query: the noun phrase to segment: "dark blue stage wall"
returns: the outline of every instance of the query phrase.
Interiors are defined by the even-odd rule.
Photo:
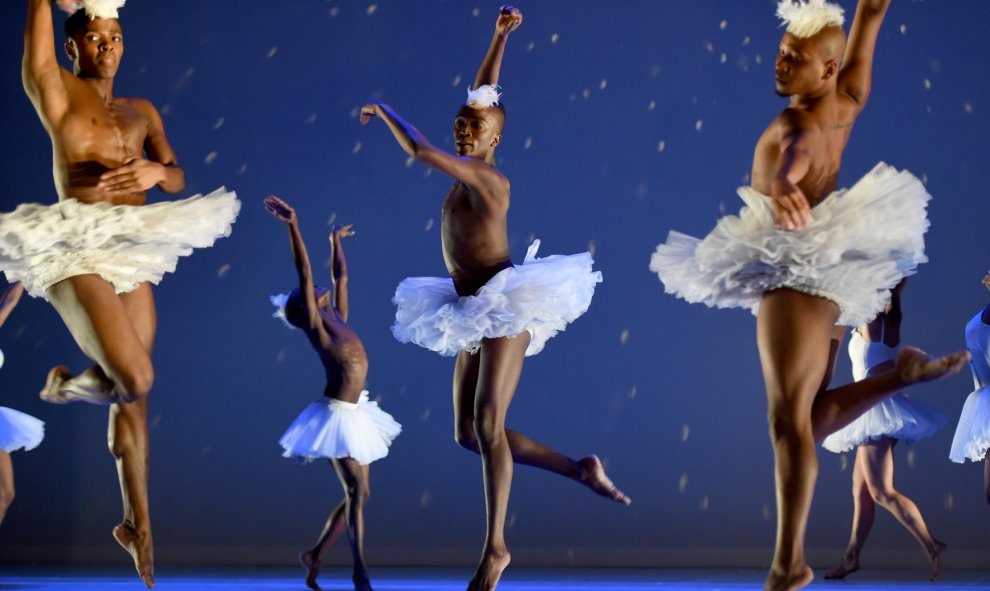
[[[161,323],[154,355],[157,377],[151,404],[153,518],[159,558],[171,560],[286,563],[313,538],[342,491],[327,464],[303,466],[281,458],[277,438],[302,407],[322,392],[321,370],[302,336],[272,319],[267,295],[294,286],[286,230],[262,209],[262,198],[277,193],[297,207],[317,272],[326,273],[328,223],[353,222],[359,234],[347,243],[351,273],[352,323],[364,339],[371,361],[369,388],[405,427],[387,459],[373,465],[368,541],[374,561],[426,561],[434,549],[453,549],[450,560],[472,560],[484,536],[480,460],[454,445],[450,387],[453,362],[390,337],[393,287],[405,276],[444,274],[438,229],[441,200],[451,180],[408,161],[381,123],[362,128],[355,117],[364,101],[375,98],[391,104],[439,146],[451,149],[451,122],[489,42],[499,2],[286,0],[253,3],[132,0],[123,11],[127,50],[115,92],[148,97],[158,106],[187,176],[187,194],[235,188],[245,205],[230,237],[180,263],[156,290]],[[590,2],[541,0],[522,6],[526,22],[511,38],[501,76],[509,115],[498,163],[514,184],[509,236],[516,261],[534,237],[542,238],[544,254],[592,250],[604,278],[589,312],[527,363],[508,423],[572,455],[599,453],[635,503],[625,510],[555,476],[519,467],[512,495],[509,540],[518,558],[550,563],[763,564],[769,559],[774,529],[772,466],[752,317],[747,312],[712,310],[673,299],[648,269],[649,255],[672,227],[695,235],[707,232],[718,215],[739,209],[735,188],[747,182],[755,139],[786,102],[773,93],[772,64],[780,35],[772,1]],[[873,95],[846,154],[841,183],[850,184],[882,160],[926,177],[932,200],[927,263],[906,289],[905,340],[938,352],[963,347],[963,325],[989,298],[979,282],[990,261],[984,249],[990,65],[985,43],[990,4],[984,0],[894,1],[879,42]],[[48,556],[61,560],[122,559],[108,534],[121,515],[114,465],[105,445],[105,408],[49,406],[36,398],[49,367],[63,362],[80,371],[87,364],[50,306],[26,298],[3,329],[2,403],[46,420],[48,437],[37,451],[13,454],[19,494],[0,532],[0,562]],[[988,567],[990,511],[982,497],[982,466],[951,464],[947,457],[956,417],[973,382],[967,374],[912,391],[947,414],[950,424],[931,441],[897,448],[897,485],[919,503],[935,535],[949,544],[957,562]],[[19,73],[25,1],[15,0],[5,13],[0,68],[3,116],[2,211],[25,201],[54,202],[50,144],[21,88]],[[843,548],[851,519],[850,458],[821,452],[821,477],[809,531],[810,548]],[[923,557],[910,537],[885,513],[877,521],[871,556],[922,567]],[[844,354],[836,380],[850,379]],[[851,18],[854,0],[841,0]]]

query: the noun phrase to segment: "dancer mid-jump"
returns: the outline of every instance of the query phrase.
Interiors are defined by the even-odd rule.
[[[482,455],[487,508],[487,535],[482,558],[468,589],[493,590],[510,559],[503,532],[513,471],[513,461],[555,472],[581,483],[613,501],[628,504],[630,500],[610,482],[597,456],[574,460],[505,427],[505,417],[521,373],[524,357],[540,352],[547,340],[587,310],[601,274],[593,271],[590,253],[536,259],[537,241],[532,244],[522,265],[514,266],[509,255],[507,224],[510,181],[495,168],[495,150],[500,142],[505,116],[497,86],[503,53],[509,34],[520,26],[523,14],[511,6],[501,7],[492,41],[465,105],[460,107],[453,125],[456,156],[440,150],[388,106],[377,102],[362,107],[361,123],[378,117],[387,125],[404,151],[419,161],[456,179],[442,206],[442,248],[450,278],[408,278],[399,285],[394,300],[398,307],[393,333],[402,342],[412,342],[446,356],[457,356],[454,372],[454,405],[456,441],[463,447]]]
[[[147,496],[148,460],[147,401],[154,375],[150,358],[157,320],[151,285],[174,269],[178,258],[229,233],[240,206],[234,194],[219,190],[212,195],[144,206],[147,190],[157,187],[168,194],[184,189],[184,172],[178,165],[158,113],[149,100],[114,96],[114,82],[124,50],[123,32],[116,13],[123,0],[86,0],[78,11],[76,2],[58,0],[59,6],[74,12],[65,23],[65,52],[74,65],[72,73],[58,65],[51,0],[29,0],[22,74],[24,87],[50,137],[53,148],[55,189],[60,201],[54,205],[23,204],[13,212],[0,215],[0,267],[10,280],[20,280],[30,295],[48,300],[60,315],[81,350],[96,364],[74,378],[64,365],[53,368],[41,396],[49,402],[63,403],[77,400],[110,405],[109,447],[116,460],[124,507],[123,522],[112,531],[116,540],[131,554],[139,574],[149,588],[153,585],[152,538]]]
[[[853,126],[869,99],[875,43],[890,0],[860,0],[847,45],[842,7],[819,0],[781,0],[777,12],[787,25],[775,63],[776,91],[791,104],[768,126],[756,145],[750,186],[738,190],[746,205],[738,216],[723,217],[704,241],[673,232],[654,254],[650,268],[658,273],[668,293],[712,306],[749,308],[757,314],[757,340],[768,397],[771,441],[774,449],[778,519],[776,550],[765,588],[773,590],[799,589],[814,578],[804,559],[804,538],[817,472],[815,441],[837,430],[887,396],[915,382],[933,379],[961,369],[969,355],[962,353],[934,360],[915,348],[902,348],[894,369],[836,389],[827,389],[844,325],[857,326],[869,321],[886,306],[890,290],[924,260],[925,207],[930,198],[917,178],[881,163],[848,191],[836,191],[841,159]]]

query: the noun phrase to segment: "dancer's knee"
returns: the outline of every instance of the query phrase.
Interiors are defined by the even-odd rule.
[[[137,367],[127,369],[120,374],[118,380],[118,385],[122,391],[119,393],[120,401],[126,403],[134,402],[146,398],[151,391],[154,381],[154,371],[150,361],[136,365]]]
[[[506,438],[505,437],[504,425],[501,419],[493,412],[478,412],[474,420],[474,432],[479,449],[490,449]]]
[[[893,489],[885,488],[881,488],[871,488],[870,491],[871,496],[876,504],[886,508],[892,507],[896,500],[897,494]]]
[[[455,425],[455,441],[457,445],[464,449],[475,452],[479,450],[478,442],[475,433],[473,420],[463,421]]]
[[[801,416],[792,405],[778,404],[770,407],[768,411],[768,424],[770,435],[773,440],[792,440],[807,436],[812,437],[810,416]]]

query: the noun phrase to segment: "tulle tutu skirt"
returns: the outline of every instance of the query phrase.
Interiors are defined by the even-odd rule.
[[[961,413],[950,451],[950,459],[955,462],[962,463],[968,459],[975,462],[983,461],[990,446],[990,386],[986,386],[971,393],[966,400]]]
[[[764,292],[785,287],[834,301],[840,308],[839,324],[857,326],[872,320],[889,302],[889,292],[903,277],[914,273],[917,265],[926,261],[923,236],[929,225],[925,212],[930,197],[921,182],[909,173],[880,163],[850,189],[836,191],[811,210],[811,223],[798,231],[775,230],[771,199],[746,186],[737,190],[745,205],[737,216],[724,216],[703,240],[672,231],[652,256],[650,269],[658,274],[667,292],[691,302],[720,308],[743,307],[756,313]]]
[[[86,204],[74,199],[68,199],[52,205],[22,204],[12,212],[0,215],[0,270],[4,271],[9,281],[21,281],[30,295],[43,298],[48,287],[69,277],[84,274],[98,274],[114,286],[117,293],[127,293],[143,282],[157,284],[165,273],[174,271],[179,257],[191,254],[192,249],[211,246],[218,237],[228,236],[241,206],[235,194],[222,188],[206,196],[198,195],[183,200],[161,202],[143,206],[115,205],[107,203]]]
[[[20,449],[30,450],[38,446],[44,438],[44,422],[25,413],[6,407],[0,407],[0,451],[8,452]]]
[[[368,399],[368,392],[363,390],[358,403],[350,403],[327,397],[322,398],[308,405],[283,434],[279,442],[284,449],[283,456],[309,461],[321,458],[328,459],[350,457],[362,464],[368,464],[387,456],[391,442],[401,433],[401,425],[379,407],[377,403]]]
[[[472,296],[459,297],[450,278],[417,277],[404,279],[398,286],[392,302],[397,305],[396,319],[391,332],[402,343],[411,342],[445,356],[453,356],[462,351],[477,352],[483,339],[518,335],[527,330],[532,337],[525,354],[529,357],[542,351],[547,340],[587,311],[597,283],[602,281],[601,272],[592,271],[593,259],[588,252],[572,255],[554,255],[537,259],[536,254],[541,241],[535,240],[529,248],[523,264],[500,271]]]
[[[866,442],[886,437],[909,443],[932,436],[946,424],[946,418],[934,409],[903,394],[895,394],[876,405],[845,427],[825,438],[821,445],[826,449],[836,453],[847,452]]]

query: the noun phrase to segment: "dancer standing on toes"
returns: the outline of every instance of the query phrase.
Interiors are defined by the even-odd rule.
[[[353,555],[353,583],[357,591],[372,591],[364,556],[364,507],[370,495],[369,464],[386,456],[391,442],[401,432],[401,426],[369,399],[365,384],[368,371],[368,361],[361,339],[348,325],[348,275],[342,239],[353,235],[352,226],[334,226],[330,236],[331,250],[331,289],[315,285],[309,259],[294,209],[273,195],[265,200],[265,208],[279,220],[287,224],[299,285],[291,293],[271,297],[278,310],[275,315],[292,327],[301,329],[323,364],[327,380],[323,397],[307,406],[280,439],[285,456],[309,460],[324,458],[329,460],[344,488],[344,499],[331,513],[322,532],[313,548],[300,554],[300,561],[307,570],[306,585],[312,589],[321,589],[316,581],[324,554],[346,527]]]
[[[772,590],[800,589],[814,578],[804,559],[804,538],[817,472],[816,441],[842,427],[886,397],[911,384],[958,371],[969,357],[964,352],[934,360],[913,347],[901,350],[894,369],[839,388],[827,389],[844,327],[865,324],[886,306],[890,289],[925,260],[923,235],[929,225],[924,212],[929,197],[918,179],[881,163],[848,191],[835,191],[842,155],[854,123],[870,95],[873,55],[880,26],[891,0],[860,0],[847,46],[842,7],[819,0],[801,1],[781,0],[777,12],[787,25],[775,65],[776,91],[791,102],[760,137],[755,150],[751,186],[738,189],[746,205],[737,216],[725,216],[703,241],[673,231],[652,257],[651,269],[658,273],[668,293],[710,306],[750,308],[757,316],[757,340],[768,397],[770,432],[774,453],[778,517],[776,550],[765,588]]]
[[[44,436],[44,423],[34,417],[10,408],[0,406],[0,525],[2,523],[15,495],[13,467],[9,452],[20,449],[31,450],[40,444]],[[0,328],[4,324],[19,301],[24,287],[19,283],[13,283],[0,297]],[[4,355],[0,350],[0,368],[4,364]]]
[[[950,453],[950,460],[963,464],[967,459],[976,462],[984,461],[984,480],[986,501],[990,504],[990,303],[983,310],[975,315],[967,325],[965,335],[967,348],[972,355],[971,368],[976,390],[967,397],[958,422]],[[990,291],[990,271],[983,279],[983,285]]]
[[[177,260],[229,233],[240,206],[234,194],[219,190],[210,196],[144,206],[147,190],[156,187],[169,194],[184,189],[184,174],[165,135],[161,118],[149,100],[114,96],[114,80],[124,51],[123,32],[116,13],[123,0],[84,0],[81,10],[70,0],[58,0],[59,6],[74,13],[65,21],[65,50],[73,65],[73,73],[59,66],[56,53],[51,0],[29,0],[22,74],[24,87],[50,137],[53,149],[55,187],[60,201],[56,205],[22,204],[13,212],[0,215],[0,267],[10,280],[20,280],[29,294],[51,302],[81,349],[96,364],[73,378],[65,366],[53,367],[41,397],[57,404],[76,400],[110,405],[109,448],[116,460],[124,507],[124,521],[113,530],[114,538],[130,553],[141,578],[149,588],[154,584],[152,538],[147,496],[148,460],[147,397],[153,382],[151,355],[157,320],[151,286],[175,268]]]
[[[456,440],[462,447],[481,454],[487,507],[487,535],[480,563],[468,589],[487,591],[495,588],[510,559],[503,535],[514,461],[561,474],[618,503],[629,504],[630,500],[609,481],[596,455],[576,461],[504,427],[504,420],[521,373],[524,357],[539,353],[547,340],[587,310],[601,274],[593,271],[590,253],[536,259],[539,241],[533,242],[522,265],[514,266],[509,256],[507,229],[510,181],[494,167],[496,146],[500,143],[505,114],[497,86],[503,53],[509,34],[521,25],[522,13],[509,5],[500,9],[492,42],[464,106],[460,108],[453,124],[456,156],[441,151],[428,142],[419,131],[382,103],[375,102],[362,107],[361,124],[367,124],[374,116],[386,123],[403,149],[419,161],[456,179],[442,207],[442,248],[450,278],[408,278],[399,285],[393,300],[398,306],[393,333],[400,342],[412,342],[446,356],[456,356],[453,390]]]
[[[851,538],[841,563],[826,575],[825,579],[841,579],[860,568],[859,557],[873,523],[876,504],[887,510],[921,543],[932,565],[932,580],[936,579],[940,571],[940,557],[946,546],[931,535],[918,508],[913,501],[893,488],[893,448],[900,441],[912,442],[934,435],[945,423],[945,418],[935,410],[898,392],[876,405],[848,425],[825,438],[821,446],[837,454],[847,452],[855,448],[856,452],[852,475],[853,485],[854,514]],[[853,368],[854,379],[859,380],[894,367],[899,344],[902,313],[900,298],[907,279],[903,279],[892,291],[890,304],[870,323],[853,330],[848,349]]]

